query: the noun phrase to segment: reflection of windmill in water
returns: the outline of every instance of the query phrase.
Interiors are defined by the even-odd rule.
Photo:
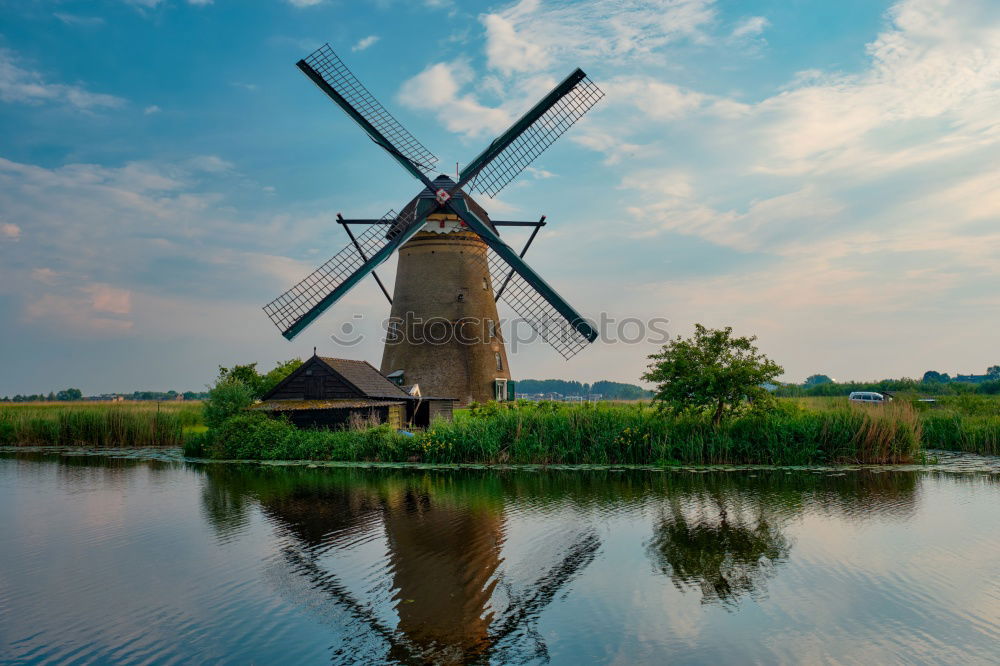
[[[297,64],[299,68],[398,163],[424,186],[421,192],[398,213],[391,211],[380,219],[346,220],[337,216],[352,242],[316,271],[263,308],[287,339],[293,338],[371,272],[391,305],[391,321],[381,366],[384,375],[402,370],[407,384],[419,383],[425,394],[454,397],[463,402],[507,399],[512,389],[504,342],[500,334],[496,302],[502,300],[566,359],[598,337],[591,325],[522,260],[543,222],[494,221],[466,190],[495,196],[604,95],[578,68],[459,172],[456,181],[445,175],[430,179],[437,159],[390,115],[344,65],[327,44]],[[535,227],[523,250],[518,254],[499,238],[497,229],[506,226]],[[393,297],[373,271],[398,250],[399,258]],[[366,229],[355,236],[350,227],[362,224]]]
[[[523,659],[545,655],[545,645],[532,627],[538,616],[572,578],[592,561],[600,543],[592,529],[583,529],[559,551],[559,557],[518,593],[505,588],[509,597],[506,607],[493,609],[506,528],[502,498],[473,501],[462,491],[449,497],[453,489],[423,487],[418,483],[407,483],[403,486],[363,489],[358,486],[326,486],[319,493],[315,488],[260,501],[265,513],[278,522],[292,539],[286,543],[282,554],[292,571],[307,583],[309,593],[323,598],[310,604],[335,625],[345,628],[344,613],[349,619],[349,635],[334,656],[346,662],[460,663]],[[341,580],[327,556],[374,535],[380,525],[384,528],[392,590],[390,601],[397,617],[394,627],[378,604],[369,602]]]

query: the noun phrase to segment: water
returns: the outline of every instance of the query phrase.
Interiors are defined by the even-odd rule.
[[[909,468],[888,470],[583,471],[377,469],[184,463],[177,455],[134,452],[123,457],[0,452],[0,663],[366,663],[511,663],[730,663],[773,662],[900,663],[996,663],[1000,654],[1000,463],[959,456],[930,471]]]

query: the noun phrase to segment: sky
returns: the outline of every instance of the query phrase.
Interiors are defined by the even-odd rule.
[[[87,393],[137,390],[199,390],[213,380],[218,366],[257,360],[266,369],[278,360],[320,353],[380,363],[380,331],[389,308],[373,280],[367,279],[291,343],[282,338],[260,308],[349,242],[335,217],[377,217],[409,200],[420,188],[294,67],[296,61],[327,41],[382,103],[453,173],[575,67],[583,68],[607,96],[496,198],[476,197],[495,219],[549,219],[525,259],[585,317],[628,323],[566,362],[542,341],[509,350],[513,377],[637,382],[659,341],[652,333],[636,343],[636,320],[666,319],[670,335],[690,335],[695,322],[758,337],[760,349],[784,366],[786,382],[822,372],[840,380],[919,376],[926,370],[979,372],[1000,361],[1000,9],[995,0],[622,0],[501,2],[294,0],[0,0],[0,395],[78,387]],[[360,344],[337,344],[346,324]],[[390,260],[379,272],[390,285],[396,268]],[[515,231],[503,237],[518,250],[524,236]]]

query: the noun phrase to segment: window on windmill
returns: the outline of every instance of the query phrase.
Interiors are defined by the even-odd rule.
[[[457,297],[458,302],[464,302],[465,298],[464,295],[465,297],[464,293],[459,293]]]
[[[496,367],[497,371],[503,371],[503,364],[501,355],[499,352],[495,352]]]
[[[496,338],[496,328],[495,321],[491,319],[487,320],[488,328],[488,340],[492,340]]]
[[[391,343],[397,343],[402,341],[402,335],[401,322],[397,321],[390,321],[388,325],[386,342]]]
[[[486,277],[483,277],[482,282],[482,289],[488,291],[489,289],[488,281]]]

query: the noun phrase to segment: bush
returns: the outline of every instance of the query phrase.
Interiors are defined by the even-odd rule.
[[[254,390],[241,380],[233,378],[228,378],[217,383],[209,392],[208,397],[204,404],[204,423],[211,429],[220,428],[230,418],[242,412],[254,402]]]

